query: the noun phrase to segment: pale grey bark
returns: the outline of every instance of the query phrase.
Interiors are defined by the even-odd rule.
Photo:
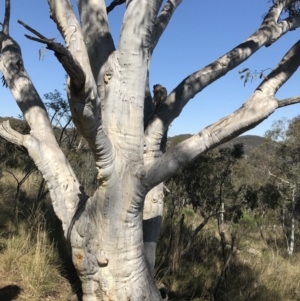
[[[288,253],[290,257],[291,256],[293,255],[295,240],[295,193],[296,187],[297,186],[293,185],[292,190],[292,201],[291,199],[292,205],[292,210],[291,215],[292,213],[291,222],[291,226],[290,241],[288,249]]]
[[[147,176],[145,180],[153,186],[168,178],[173,174],[181,167],[193,160],[200,154],[209,150],[229,140],[254,127],[263,121],[279,107],[279,101],[275,98],[275,94],[282,85],[292,76],[299,66],[300,62],[300,42],[298,41],[288,52],[283,58],[279,64],[257,88],[250,98],[237,110],[233,113],[211,125],[210,125],[192,137],[180,143],[175,147],[166,153],[152,164],[146,166]]]
[[[292,256],[294,251],[295,239],[295,217],[296,219],[295,204],[296,189],[296,184],[286,180],[273,174],[270,170],[267,170],[269,175],[275,178],[280,181],[283,185],[284,184],[288,185],[291,190],[291,198],[286,197],[286,199],[291,200],[291,214],[290,233],[289,240],[286,234],[285,227],[285,216],[284,218],[285,212],[284,208],[283,206],[282,213],[282,228],[286,237],[287,245],[287,251],[289,256]]]
[[[100,102],[100,98],[98,94],[96,82],[93,75],[81,28],[76,18],[70,3],[68,0],[48,0],[51,18],[54,20],[65,41],[66,47],[73,56],[79,63],[86,76],[84,87],[78,91],[73,84],[72,76],[70,75],[68,83],[68,98],[74,123],[83,136],[88,142],[90,147],[94,154],[98,171],[98,175],[99,179],[106,179],[111,175],[114,156],[114,151],[109,139],[106,134],[103,127],[100,116],[101,111]]]
[[[31,129],[30,135],[22,135],[11,129],[8,122],[4,122],[1,126],[0,131],[1,136],[14,143],[27,149],[31,157],[47,182],[52,199],[55,212],[62,222],[64,231],[66,233],[76,209],[77,203],[81,200],[86,201],[87,197],[81,187],[70,165],[58,145],[55,139],[49,119],[44,105],[33,85],[24,67],[20,49],[18,44],[14,40],[7,36],[2,32],[0,38],[1,43],[0,48],[1,52],[0,69],[4,76],[5,80]]]
[[[51,16],[65,41],[65,45],[59,44],[22,23],[36,37],[28,36],[32,40],[45,44],[52,50],[69,76],[67,90],[71,112],[74,123],[88,143],[95,157],[98,171],[98,187],[93,196],[87,196],[55,139],[46,110],[24,67],[19,45],[9,35],[9,0],[6,0],[6,10],[2,32],[0,32],[0,69],[31,130],[30,135],[22,135],[11,129],[7,122],[1,124],[0,136],[26,149],[47,182],[55,212],[62,222],[65,236],[70,240],[74,265],[82,282],[83,296],[84,301],[114,300],[123,301],[156,301],[161,299],[152,276],[155,260],[155,253],[163,212],[163,181],[200,154],[255,126],[288,101],[277,102],[274,95],[299,66],[299,42],[294,46],[279,65],[257,89],[247,102],[237,111],[203,130],[196,135],[163,154],[161,147],[163,137],[171,121],[176,118],[185,105],[194,95],[244,61],[262,46],[271,44],[289,30],[297,28],[300,24],[300,16],[278,22],[279,15],[291,1],[279,1],[270,9],[258,31],[243,43],[213,63],[188,77],[172,91],[166,101],[154,112],[149,86],[149,68],[152,52],[181,0],[168,0],[159,14],[163,0],[127,0],[120,39],[119,48],[115,49],[109,29],[104,0],[77,0],[81,23],[77,20],[69,0],[48,0]],[[288,103],[297,103],[298,99],[292,98]]]
[[[152,53],[156,46],[160,38],[165,30],[171,19],[171,18],[175,11],[182,1],[183,0],[168,0],[165,4],[162,10],[158,16],[153,29],[151,44],[150,52]]]
[[[169,95],[165,103],[150,122],[146,130],[145,138],[149,145],[155,144],[158,150],[160,141],[165,131],[174,119],[178,117],[187,102],[206,87],[249,58],[253,54],[263,46],[269,46],[287,32],[300,26],[300,15],[280,21],[279,18],[282,12],[292,1],[278,1],[278,3],[274,4],[266,15],[259,29],[245,41],[217,60],[184,79]]]
[[[294,96],[296,97],[292,97],[280,100],[278,104],[279,107],[282,107],[291,105],[296,104],[300,102],[300,96]]]
[[[5,0],[5,12],[3,24],[2,27],[3,25],[3,33],[6,35],[10,34],[9,33],[9,28],[10,12],[10,2],[9,0]]]
[[[106,8],[104,0],[77,0],[77,3],[81,21],[81,27],[88,53],[90,62],[94,62],[91,67],[95,79],[98,84],[103,84],[103,78],[104,74],[102,69],[106,62],[108,57],[115,49],[114,43],[111,35],[107,18]]]

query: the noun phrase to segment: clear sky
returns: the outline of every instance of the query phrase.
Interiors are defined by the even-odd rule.
[[[217,0],[213,1],[201,0],[183,0],[172,19],[154,52],[150,73],[150,81],[151,87],[158,83],[166,87],[169,92],[174,88],[187,76],[212,62],[242,42],[255,32],[262,22],[262,17],[267,11],[270,5],[269,0],[231,0],[227,1]],[[259,79],[247,84],[245,88],[239,77],[238,70],[248,67],[252,70],[261,70],[275,67],[281,58],[298,39],[300,28],[287,34],[271,46],[260,50],[244,63],[205,89],[190,101],[181,114],[172,124],[169,132],[170,136],[186,133],[193,134],[240,107],[249,97],[260,83]],[[55,38],[59,42],[63,41],[54,23],[49,17],[49,12],[47,0],[29,0],[23,1],[11,0],[11,16],[10,35],[21,45],[25,67],[41,96],[56,89],[64,92],[65,72],[51,51],[47,50],[43,61],[39,60],[38,52],[43,46],[25,38],[23,33],[29,33],[17,22],[18,18],[49,38]],[[273,121],[282,117],[293,118],[299,114],[300,105],[294,105],[285,108],[279,109],[265,121],[247,134],[262,135],[269,129]],[[17,117],[20,112],[8,88],[0,87],[0,115]],[[277,95],[278,99],[299,95],[299,70],[280,90]],[[124,7],[116,7],[109,15],[110,27],[117,46]],[[0,0],[0,20],[4,12],[4,0]],[[106,0],[107,5],[111,1]]]

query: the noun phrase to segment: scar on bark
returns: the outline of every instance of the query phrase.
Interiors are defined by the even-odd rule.
[[[66,235],[67,241],[69,241],[70,243],[71,234],[73,227],[76,221],[80,218],[81,214],[85,211],[87,201],[89,197],[84,194],[86,196],[82,198],[81,198],[78,203],[74,214],[72,218],[67,232],[67,237]],[[84,188],[81,186],[80,185],[81,194],[85,193],[84,192]]]

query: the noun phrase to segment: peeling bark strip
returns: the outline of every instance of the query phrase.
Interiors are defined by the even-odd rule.
[[[50,15],[65,41],[65,45],[58,44],[19,20],[19,23],[33,34],[25,36],[36,42],[46,44],[53,52],[68,75],[67,93],[74,124],[88,142],[96,161],[98,187],[91,197],[87,196],[55,139],[45,107],[24,67],[20,46],[9,35],[10,0],[5,0],[5,11],[0,38],[0,70],[3,74],[3,80],[11,91],[31,129],[30,135],[22,135],[11,128],[8,122],[0,124],[0,135],[9,141],[27,150],[47,183],[55,213],[62,222],[64,232],[71,245],[73,262],[81,280],[84,301],[159,301],[161,297],[153,279],[156,249],[163,213],[163,181],[170,177],[181,167],[190,162],[202,153],[219,145],[254,127],[280,107],[300,102],[300,97],[290,97],[280,101],[275,98],[276,92],[296,71],[300,63],[300,41],[295,44],[278,65],[258,87],[250,98],[236,111],[202,130],[197,134],[165,152],[163,145],[168,126],[180,113],[188,101],[207,86],[243,62],[263,46],[269,46],[286,33],[300,27],[300,16],[293,13],[284,20],[280,20],[281,12],[290,11],[296,1],[290,0],[275,1],[257,31],[246,40],[217,60],[184,79],[168,96],[163,85],[155,85],[152,99],[149,86],[149,67],[154,49],[182,0],[140,0],[114,1],[106,8],[104,0],[76,0],[81,22],[76,19],[70,0],[48,0]],[[126,3],[119,46],[116,50],[110,31],[107,13],[120,3]],[[203,225],[194,230],[196,235]]]

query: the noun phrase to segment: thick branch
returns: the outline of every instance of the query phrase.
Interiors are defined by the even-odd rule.
[[[159,15],[155,23],[155,24],[152,35],[151,48],[151,53],[152,53],[162,35],[170,21],[173,14],[182,1],[183,0],[168,0]]]
[[[263,91],[267,95],[275,95],[280,88],[295,72],[298,68],[300,63],[300,40],[295,43],[291,49],[286,53],[278,65],[267,77],[258,87],[257,89]]]
[[[8,122],[4,122],[0,127],[0,135],[9,141],[26,149],[47,182],[53,203],[54,209],[57,215],[63,223],[63,227],[66,234],[77,205],[81,201],[86,201],[87,197],[80,185],[69,163],[57,143],[44,105],[29,77],[24,67],[19,45],[10,37],[5,35],[5,39],[0,39],[0,54],[1,58],[0,63],[0,70],[3,74],[5,80],[31,129],[30,135],[22,135],[15,131],[10,127]]]
[[[144,116],[144,102],[149,60],[149,52],[151,40],[151,36],[158,9],[161,4],[161,0],[150,1],[144,0],[132,0],[127,2],[127,8],[124,16],[119,45],[119,49],[110,56],[108,64],[108,68],[105,75],[106,79],[105,91],[107,96],[104,105],[104,109],[107,113],[103,118],[105,126],[109,131],[115,131],[113,135],[119,138],[124,152],[129,152],[132,159],[132,150],[136,149],[136,155],[134,160],[138,160],[142,161],[142,146],[141,141],[144,135],[144,129],[140,126],[143,122]],[[116,89],[121,97],[114,97]],[[119,131],[120,125],[127,131]]]
[[[105,70],[101,70],[107,61],[108,57],[115,49],[115,48],[108,24],[106,9],[105,5],[104,0],[88,0],[90,1],[82,0],[77,0],[77,3],[80,16],[83,36],[85,41],[93,75],[98,85],[103,85],[103,78]]]
[[[245,104],[232,114],[207,127],[197,134],[190,138],[180,143],[172,149],[168,151],[160,158],[146,167],[147,177],[144,184],[150,188],[165,180],[171,176],[180,168],[193,160],[202,153],[214,148],[234,138],[259,124],[278,108],[278,102],[274,96],[278,90],[294,73],[300,65],[300,41],[298,41],[289,51],[284,57],[279,64],[268,76],[257,89]]]
[[[69,0],[48,0],[50,8],[50,15],[56,24],[61,34],[65,41],[67,48],[70,52],[77,60],[86,74],[88,83],[91,85],[93,83],[89,77],[91,74],[90,65],[82,32]]]
[[[95,157],[96,163],[99,169],[99,177],[109,177],[111,172],[114,156],[114,152],[111,143],[103,129],[100,116],[101,109],[100,104],[100,99],[98,95],[97,86],[92,72],[88,54],[80,26],[73,11],[69,0],[48,0],[50,8],[51,17],[56,24],[65,41],[68,50],[78,62],[85,75],[85,84],[81,91],[78,91],[71,80],[68,84],[68,98],[74,123],[80,132],[87,141]]]
[[[260,28],[244,42],[239,45],[229,52],[214,62],[184,79],[171,93],[168,97],[164,105],[160,107],[156,115],[149,123],[148,127],[145,133],[145,139],[148,145],[157,149],[161,138],[166,129],[174,119],[178,117],[181,111],[187,102],[206,87],[246,60],[259,49],[263,46],[271,44],[287,32],[300,26],[300,16],[289,18],[278,23],[278,19],[283,9],[292,1],[281,1],[271,7]]]
[[[154,29],[154,25],[157,14],[163,0],[155,0],[150,2],[145,0],[133,0],[128,2],[128,6],[125,13],[123,21],[123,26],[121,32],[119,47],[120,52],[124,53],[126,58],[126,54],[130,55],[131,57],[142,50],[147,58],[150,53],[151,46],[152,40],[152,34]]]
[[[3,24],[2,23],[3,30],[2,30],[5,35],[9,35],[9,29],[10,13],[10,0],[5,0],[5,12]]]

